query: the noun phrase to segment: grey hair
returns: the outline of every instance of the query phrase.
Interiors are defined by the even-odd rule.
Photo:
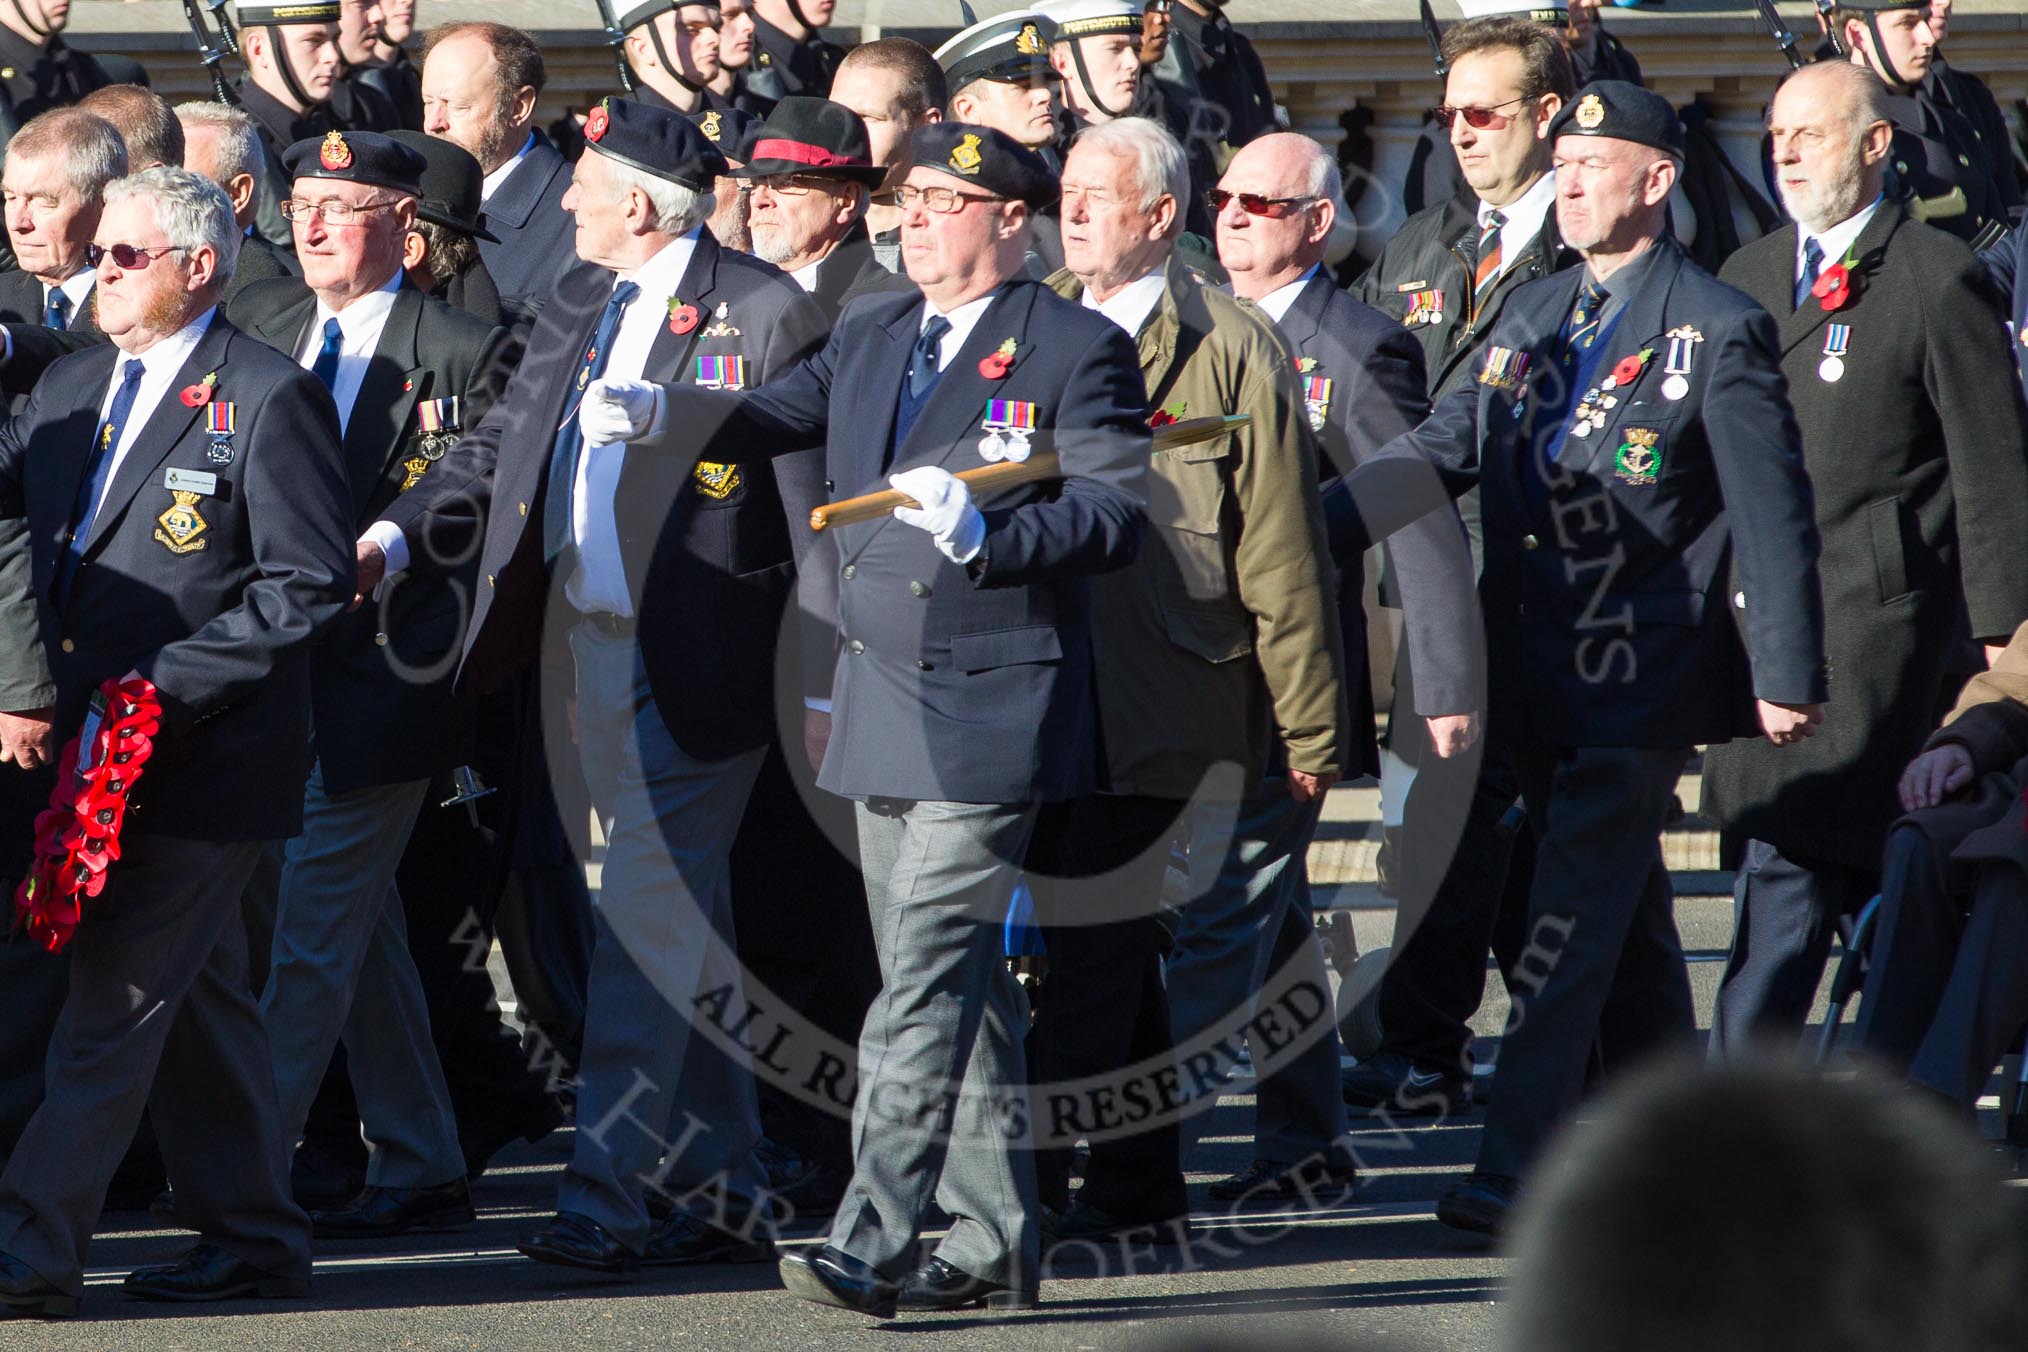
[[[1322,146],[1311,141],[1315,153],[1309,158],[1304,192],[1306,196],[1332,202],[1342,213],[1345,209],[1342,171],[1335,157]]]
[[[108,204],[136,197],[150,201],[158,225],[171,245],[187,252],[205,244],[214,248],[218,261],[212,286],[220,290],[231,278],[236,267],[242,234],[224,190],[203,175],[178,167],[159,166],[117,179],[104,190]]]
[[[5,147],[9,155],[35,158],[58,157],[67,183],[86,206],[99,203],[108,184],[128,173],[128,159],[125,144],[116,128],[104,118],[71,107],[48,111],[30,120]]]
[[[648,199],[655,213],[655,227],[659,233],[674,236],[684,234],[707,221],[716,209],[715,195],[710,192],[699,192],[656,175],[651,174],[608,156],[605,162],[615,193],[623,193],[629,189],[639,189]]]
[[[187,128],[201,126],[214,130],[218,134],[214,165],[222,185],[243,174],[259,179],[262,172],[262,154],[252,119],[241,109],[210,101],[192,101],[178,105],[174,110],[179,121]]]
[[[1088,144],[1133,161],[1135,182],[1140,191],[1139,210],[1145,213],[1152,210],[1165,192],[1177,202],[1179,223],[1187,205],[1190,189],[1189,167],[1183,150],[1174,136],[1159,123],[1144,117],[1127,117],[1089,126],[1080,133],[1074,144]]]

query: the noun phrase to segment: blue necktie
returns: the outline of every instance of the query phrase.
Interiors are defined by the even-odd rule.
[[[67,330],[71,312],[71,303],[67,295],[59,288],[51,288],[47,298],[45,314],[45,327],[57,330]]]
[[[573,527],[572,499],[584,443],[577,417],[585,389],[606,370],[611,346],[628,305],[639,295],[640,288],[633,281],[622,281],[615,287],[602,312],[591,341],[584,354],[568,406],[553,443],[544,516],[545,561],[553,564],[571,546]]]
[[[1587,277],[1582,286],[1576,303],[1562,332],[1562,359],[1567,366],[1574,356],[1590,348],[1597,335],[1599,323],[1610,295],[1600,283]]]
[[[335,386],[338,375],[343,335],[340,323],[335,317],[325,321],[322,344],[310,369],[313,373],[335,397]]]
[[[1805,242],[1803,254],[1803,268],[1796,287],[1794,308],[1800,310],[1811,295],[1814,285],[1819,278],[1824,255],[1821,247],[1816,239],[1812,238]]]
[[[121,433],[132,411],[145,368],[141,359],[129,359],[124,364],[121,384],[115,394],[107,417],[98,430],[74,501],[69,530],[51,595],[59,611],[64,608],[73,577],[79,564],[109,477]]]
[[[942,338],[951,331],[952,325],[945,317],[938,315],[931,318],[922,330],[913,348],[908,378],[910,396],[919,401],[927,395],[940,373],[940,350]]]

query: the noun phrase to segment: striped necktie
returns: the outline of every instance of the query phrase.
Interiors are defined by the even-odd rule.
[[[1608,299],[1608,292],[1598,281],[1586,277],[1570,317],[1565,327],[1563,348],[1566,359],[1589,348],[1596,336],[1602,314]]]
[[[1471,311],[1474,322],[1483,313],[1485,305],[1498,281],[1502,268],[1501,231],[1507,219],[1497,210],[1489,211],[1482,223],[1476,249]]]

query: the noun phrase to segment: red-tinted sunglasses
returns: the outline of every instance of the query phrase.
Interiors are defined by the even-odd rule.
[[[1285,219],[1298,208],[1320,200],[1314,196],[1274,198],[1252,193],[1232,193],[1222,189],[1214,189],[1207,193],[1207,201],[1213,213],[1222,213],[1229,204],[1236,200],[1248,215],[1273,219]]]
[[[1502,104],[1489,107],[1454,107],[1447,105],[1439,105],[1430,110],[1431,116],[1448,131],[1456,117],[1462,116],[1471,128],[1479,130],[1503,130],[1513,121],[1512,117],[1499,113],[1497,109],[1509,107],[1529,101],[1526,95]]]
[[[181,251],[179,246],[141,247],[122,243],[109,246],[88,245],[86,251],[87,263],[96,269],[106,257],[110,256],[115,264],[123,270],[138,270],[147,267],[150,262],[166,253]]]

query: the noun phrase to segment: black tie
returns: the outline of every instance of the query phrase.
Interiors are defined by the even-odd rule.
[[[1804,244],[1802,271],[1796,286],[1794,308],[1800,310],[1811,295],[1815,284],[1819,279],[1824,256],[1822,248],[1816,239],[1810,238]]]
[[[914,346],[909,371],[909,393],[911,398],[919,400],[926,396],[940,374],[940,354],[942,338],[951,331],[952,325],[941,315],[931,317],[922,330]]]

